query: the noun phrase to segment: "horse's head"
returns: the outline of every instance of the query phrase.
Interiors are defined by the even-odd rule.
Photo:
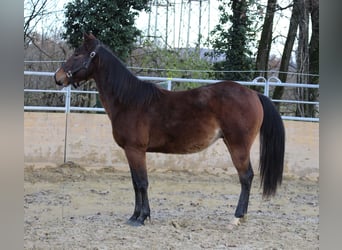
[[[92,63],[97,55],[97,51],[101,43],[92,34],[88,34],[84,33],[84,40],[82,45],[74,51],[73,55],[57,70],[54,76],[57,85],[67,86],[72,83],[75,87],[78,86],[81,81],[85,81],[91,78],[93,73],[93,68],[94,68]]]

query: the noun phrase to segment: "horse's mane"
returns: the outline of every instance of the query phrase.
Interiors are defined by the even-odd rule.
[[[106,83],[114,96],[120,103],[127,105],[134,105],[149,104],[155,100],[159,99],[162,93],[160,87],[153,83],[147,82],[142,81],[136,77],[133,73],[129,71],[125,65],[121,62],[107,46],[101,44],[101,49],[99,49],[98,54],[100,59],[100,63],[99,67],[103,69],[107,73]]]

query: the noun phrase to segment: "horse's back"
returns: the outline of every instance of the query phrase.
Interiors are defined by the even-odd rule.
[[[169,114],[170,119],[174,114],[176,119],[177,120],[183,118],[192,118],[193,120],[202,119],[215,119],[220,124],[228,122],[233,122],[238,119],[247,119],[252,121],[262,116],[262,105],[256,92],[242,85],[232,81],[223,81],[217,83],[208,85],[190,90],[178,92],[168,92],[168,96],[161,101],[166,105],[161,105],[164,114]]]

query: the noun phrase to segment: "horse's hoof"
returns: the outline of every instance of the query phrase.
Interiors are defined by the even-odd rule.
[[[235,218],[231,220],[231,221],[228,225],[227,227],[228,231],[232,231],[236,228],[241,224],[241,218],[236,218],[235,216]]]
[[[236,217],[229,223],[234,226],[239,226],[241,223],[241,218],[236,218]]]
[[[125,223],[128,225],[136,227],[143,226],[144,226],[144,222],[139,221],[139,220],[130,219]]]
[[[234,220],[233,218],[229,225],[233,227],[238,226],[242,223],[246,221],[247,221],[247,215],[244,215],[244,216],[240,218],[234,217]]]

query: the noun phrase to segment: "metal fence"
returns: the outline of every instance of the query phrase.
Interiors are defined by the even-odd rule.
[[[71,97],[73,93],[94,94],[98,95],[98,91],[93,91],[73,90],[70,85],[60,90],[51,90],[29,89],[24,89],[24,92],[55,93],[64,94],[65,98],[65,106],[61,107],[45,106],[24,106],[24,111],[59,111],[68,113],[72,111],[78,112],[82,111],[95,112],[105,112],[104,108],[90,107],[80,107],[71,105]],[[276,86],[280,86],[292,88],[307,88],[318,89],[320,85],[316,84],[285,83],[283,83],[276,77],[271,77],[267,79],[263,77],[258,77],[249,82],[243,81],[236,81],[242,85],[255,86],[262,86],[264,89],[264,95],[269,96],[270,94],[270,87]],[[156,82],[171,91],[173,82],[179,82],[211,84],[222,80],[187,79],[183,78],[148,77],[146,76],[138,76],[139,79],[143,80]],[[273,102],[279,102],[285,104],[305,104],[314,105],[319,109],[319,102],[291,99],[293,100],[280,100],[272,99]],[[319,122],[319,117],[309,117],[287,116],[282,115],[283,120],[293,120],[310,121]],[[53,77],[54,73],[52,72],[46,72],[24,71],[24,75],[39,76]]]

